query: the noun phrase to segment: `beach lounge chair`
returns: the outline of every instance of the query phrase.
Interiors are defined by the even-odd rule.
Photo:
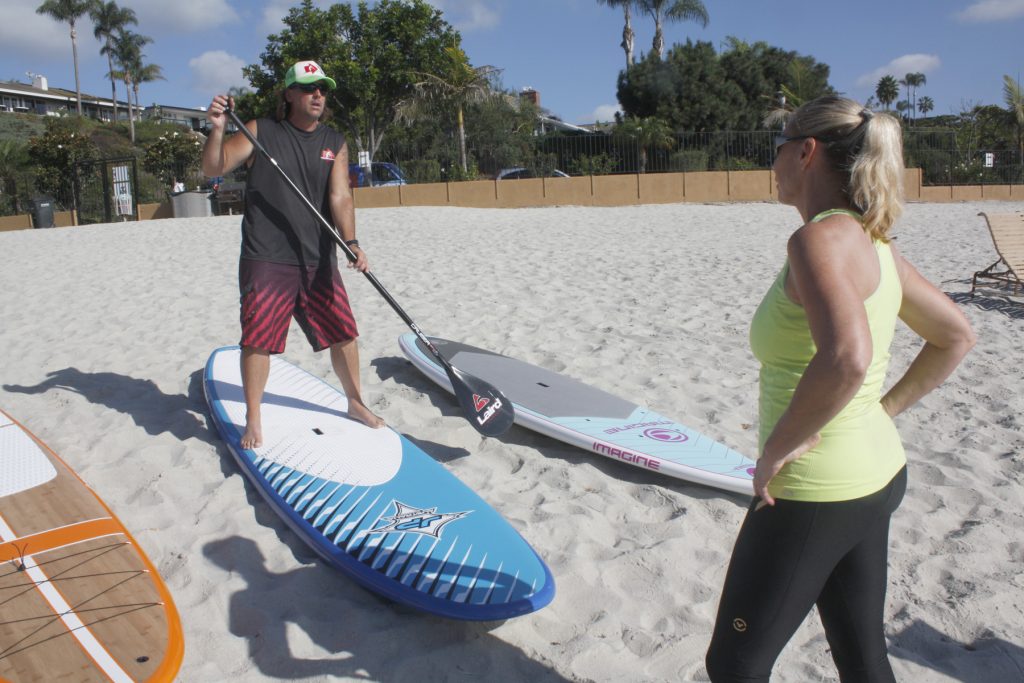
[[[973,274],[971,296],[981,281],[991,281],[1011,286],[1014,295],[1024,291],[1024,228],[1024,213],[990,214],[983,212],[978,214],[985,217],[999,259],[986,269]]]

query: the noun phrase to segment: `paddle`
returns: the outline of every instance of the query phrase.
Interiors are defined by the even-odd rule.
[[[369,270],[362,272],[370,282],[440,363],[447,373],[458,402],[465,416],[476,430],[486,436],[497,436],[508,430],[514,422],[514,409],[512,403],[494,386],[478,378],[457,369],[444,357],[374,275]],[[357,257],[350,247],[346,244],[334,226],[324,218],[314,205],[247,128],[231,107],[224,110],[234,124],[248,139],[257,151],[265,157],[318,220],[327,233],[342,250],[351,262],[355,262]]]

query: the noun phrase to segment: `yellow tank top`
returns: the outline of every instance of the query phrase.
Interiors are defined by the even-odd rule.
[[[880,276],[878,287],[864,302],[873,345],[873,355],[863,384],[851,401],[821,430],[821,441],[817,447],[782,468],[769,485],[770,495],[782,499],[816,502],[851,500],[871,494],[883,488],[906,463],[905,454],[894,424],[879,402],[890,357],[889,352],[902,299],[902,289],[891,248],[885,243],[875,240],[874,245],[879,258]],[[790,266],[787,262],[760,304],[751,322],[750,337],[752,351],[761,364],[759,379],[759,452],[789,404],[797,384],[816,350],[804,310],[787,296],[784,288]],[[814,217],[813,223],[836,213],[846,213],[860,220],[858,213],[833,209]]]

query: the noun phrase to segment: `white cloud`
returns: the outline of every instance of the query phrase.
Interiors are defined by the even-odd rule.
[[[68,24],[36,13],[34,8],[39,5],[34,2],[22,2],[0,3],[0,42],[7,57],[18,54],[22,57],[37,58],[49,62],[57,55],[66,55],[67,61],[71,62],[71,44]],[[86,29],[88,18],[76,23],[80,60],[85,44],[91,51],[94,43],[91,28]],[[23,74],[0,73],[1,79],[22,78]]]
[[[170,3],[166,0],[133,0],[121,4],[136,11],[139,22],[138,32],[149,35],[145,26],[158,26],[172,31],[185,33],[210,29],[239,21],[239,16],[226,0],[174,0]]]
[[[293,5],[292,0],[272,0],[263,7],[261,25],[262,29],[267,35],[279,33],[284,25],[282,20],[287,15],[288,11]]]
[[[429,0],[430,4],[442,11],[445,20],[460,32],[469,32],[494,28],[500,23],[500,15],[492,7],[494,3],[481,0]]]
[[[280,33],[285,26],[283,20],[292,8],[297,7],[299,3],[294,0],[267,0],[261,12],[260,29],[266,35]],[[337,0],[313,0],[313,6],[321,10],[327,10],[331,5],[336,4]],[[353,7],[353,12],[357,8]]]
[[[966,23],[983,23],[1010,20],[1024,16],[1024,0],[979,0],[954,15],[960,21]]]
[[[247,82],[242,74],[242,69],[246,63],[241,59],[221,50],[206,52],[190,60],[188,64],[192,74],[192,86],[196,91],[212,95],[225,93],[233,86],[246,86]]]
[[[621,107],[617,104],[607,104],[598,106],[590,115],[589,120],[579,122],[582,123],[590,123],[599,122],[606,123],[614,121],[616,112],[621,112]]]
[[[910,54],[896,58],[887,64],[859,77],[856,82],[857,87],[875,87],[879,79],[886,75],[892,75],[899,80],[909,73],[923,73],[927,75],[939,69],[941,61],[937,55],[919,54]]]

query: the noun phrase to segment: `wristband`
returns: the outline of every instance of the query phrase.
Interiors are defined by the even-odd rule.
[[[347,240],[345,241],[345,245],[351,248],[359,246],[359,242],[356,238],[351,240]]]

